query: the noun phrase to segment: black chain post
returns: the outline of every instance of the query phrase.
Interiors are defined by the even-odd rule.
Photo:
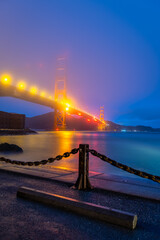
[[[77,180],[74,186],[75,189],[82,190],[89,190],[93,188],[90,183],[88,175],[89,169],[89,145],[87,144],[80,144],[79,147],[79,175]]]
[[[59,155],[53,158],[54,157],[49,158],[46,160],[37,161],[31,162],[18,161],[9,159],[8,158],[0,157],[0,162],[3,162],[11,164],[26,166],[35,166],[44,165],[49,163],[53,163],[55,160],[59,161],[63,159],[64,158],[69,158],[71,154],[75,154],[79,152],[80,150],[79,157],[79,176],[73,188],[81,189],[85,190],[86,189],[91,189],[92,187],[89,181],[88,175],[89,169],[89,153],[114,166],[135,175],[148,179],[152,180],[152,181],[160,183],[160,176],[157,176],[135,169],[111,159],[106,156],[99,153],[93,149],[89,149],[89,145],[87,144],[80,144],[80,148],[75,148],[70,151],[71,152],[66,152],[62,155]]]

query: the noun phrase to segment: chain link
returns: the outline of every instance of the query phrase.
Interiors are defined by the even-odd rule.
[[[35,166],[44,165],[48,163],[52,163],[56,160],[59,161],[63,158],[68,158],[71,154],[75,154],[78,153],[79,149],[80,148],[76,148],[72,149],[70,152],[66,152],[62,155],[59,155],[54,158],[48,158],[48,160],[44,160],[32,162],[28,162],[20,161],[12,160],[2,157],[0,157],[0,162],[3,162],[17,165],[28,166]]]
[[[138,170],[135,169],[123,164],[111,159],[104,155],[99,153],[95,150],[93,149],[89,149],[88,152],[90,152],[92,155],[97,157],[106,162],[107,162],[112,165],[125,171],[147,179],[160,183],[160,177]],[[75,154],[78,153],[79,149],[80,148],[75,148],[70,151],[71,152],[66,152],[62,155],[58,155],[54,158],[49,158],[46,160],[37,161],[33,162],[28,162],[12,160],[2,157],[0,157],[0,162],[3,162],[17,165],[28,166],[35,166],[44,165],[50,163],[52,163],[57,160],[58,161],[62,160],[61,159],[70,157],[71,154]]]
[[[143,178],[149,179],[156,182],[160,183],[160,177],[158,176],[153,175],[142,171],[137,170],[126,165],[120,163],[107,157],[108,156],[103,155],[92,149],[89,149],[89,151],[92,155],[97,157],[106,162],[107,162],[112,165],[123,170],[128,172],[132,174],[134,174]]]

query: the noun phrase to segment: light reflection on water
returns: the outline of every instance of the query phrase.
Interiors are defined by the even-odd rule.
[[[81,144],[87,143],[90,147],[107,156],[122,163],[141,170],[149,172],[156,175],[160,175],[160,134],[152,133],[117,133],[95,132],[81,132],[69,131],[59,132],[40,132],[36,135],[16,136],[0,136],[0,143],[5,142],[16,144],[23,148],[24,153],[20,154],[9,154],[8,158],[19,160],[30,161],[34,161],[46,159],[50,157],[54,157],[67,151],[69,151],[73,148],[77,147]],[[103,173],[120,175],[131,176],[131,175],[108,164],[97,158],[90,156],[90,170]],[[78,165],[78,154],[70,156],[72,157],[58,161],[57,161],[52,165],[69,169],[77,169]],[[51,168],[51,164],[46,166]],[[1,154],[2,157],[7,155]]]

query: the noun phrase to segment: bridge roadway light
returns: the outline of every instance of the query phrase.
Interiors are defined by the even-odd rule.
[[[40,95],[41,97],[45,97],[46,93],[45,92],[41,92]]]
[[[26,88],[26,86],[25,82],[19,82],[17,85],[17,87],[21,90],[25,90]]]
[[[33,94],[37,94],[37,90],[38,91],[36,87],[31,87],[30,89],[30,93]]]
[[[94,116],[93,118],[95,122],[97,122],[97,118]]]
[[[70,107],[70,104],[68,103],[65,104],[67,105],[65,106]]]
[[[2,83],[7,85],[11,83],[11,77],[9,75],[5,74],[3,76],[2,74],[1,81]]]

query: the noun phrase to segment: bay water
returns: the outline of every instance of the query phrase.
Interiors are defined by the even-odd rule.
[[[79,147],[79,144],[89,144],[90,149],[94,149],[112,159],[129,166],[155,175],[160,175],[160,133],[138,133],[126,132],[122,133],[118,132],[112,133],[104,132],[72,131],[56,131],[50,132],[44,131],[37,134],[14,136],[0,136],[0,143],[6,142],[12,144],[16,144],[23,148],[24,152],[17,154],[2,154],[0,155],[14,160],[31,161],[36,161],[50,158]],[[90,162],[89,167],[90,171],[112,175],[118,175],[123,176],[136,177],[107,163],[96,157],[93,157],[90,153]],[[63,169],[74,170],[78,170],[78,152],[77,154],[65,159],[65,158],[60,161],[55,161],[54,163],[45,165],[44,167],[51,170],[54,167],[59,167]]]

